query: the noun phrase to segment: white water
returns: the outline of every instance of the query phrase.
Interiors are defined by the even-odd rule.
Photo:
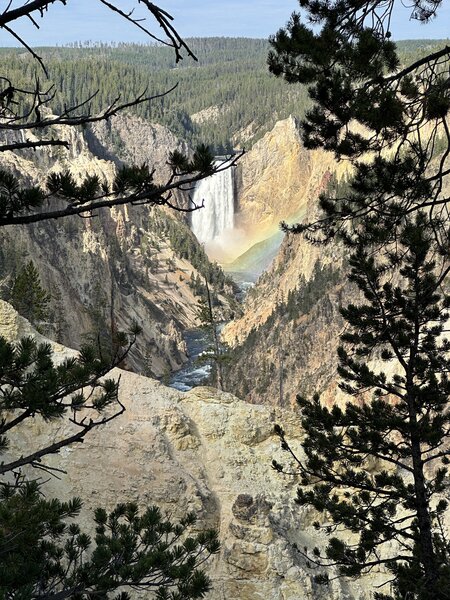
[[[203,180],[198,183],[193,195],[193,204],[197,206],[204,204],[204,207],[194,211],[191,215],[191,227],[193,232],[201,243],[208,244],[215,241],[227,230],[232,230],[234,225],[234,196],[233,169],[229,168]],[[220,165],[224,163],[219,162],[215,165]]]

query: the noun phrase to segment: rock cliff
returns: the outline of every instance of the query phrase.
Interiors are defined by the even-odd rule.
[[[112,507],[120,500],[137,500],[140,504],[156,503],[175,518],[190,510],[197,511],[201,525],[218,527],[222,549],[209,567],[214,586],[208,600],[369,600],[372,587],[379,575],[358,583],[335,579],[327,589],[313,583],[314,571],[308,568],[296,549],[317,544],[317,535],[311,526],[316,517],[308,510],[297,508],[293,500],[297,479],[284,479],[270,468],[272,458],[281,459],[278,439],[273,434],[273,424],[281,420],[292,443],[299,447],[302,437],[297,415],[293,411],[248,404],[227,393],[220,393],[210,388],[197,388],[186,394],[165,387],[156,381],[132,373],[116,370],[113,375],[120,378],[120,397],[126,408],[125,414],[91,435],[81,447],[71,447],[48,459],[49,463],[65,470],[66,474],[46,482],[46,493],[64,498],[80,494],[86,503],[83,518],[86,528],[91,525],[90,510],[100,505]],[[31,427],[23,426],[15,437],[12,451],[18,452],[38,446],[41,440],[66,434],[69,426],[58,423],[51,426],[36,420]],[[10,339],[36,333],[5,303],[0,301],[0,331]],[[55,355],[62,358],[73,352],[54,344]]]
[[[305,213],[308,202],[312,197],[316,198],[324,188],[332,172],[336,171],[337,167],[331,154],[320,151],[308,151],[302,146],[297,121],[293,116],[277,123],[274,128],[255,144],[249,152],[239,161],[237,170],[238,210],[236,217],[236,227],[246,233],[246,248],[269,237],[278,230],[280,221],[298,221]]]
[[[284,237],[275,257],[245,299],[242,316],[227,325],[222,334],[224,341],[233,347],[232,360],[227,375],[229,390],[253,403],[286,404],[294,402],[297,393],[324,392],[330,399],[336,391],[336,351],[343,324],[338,308],[355,292],[348,287],[343,267],[344,253],[337,245],[319,246],[310,243],[302,236],[289,234]],[[257,238],[259,229],[267,233],[276,230],[281,219],[291,222],[313,220],[317,212],[317,198],[329,185],[332,178],[338,180],[347,174],[348,165],[335,163],[332,154],[321,151],[307,151],[302,146],[296,120],[291,118],[278,124],[243,159],[239,167],[243,172],[238,220]],[[301,307],[294,316],[286,313],[288,301]],[[264,257],[258,256],[258,244],[250,252],[255,265],[254,253],[260,262]],[[239,270],[245,255],[230,268]]]
[[[0,233],[0,275],[6,295],[11,283],[11,275],[26,261],[33,260],[46,287],[52,295],[51,313],[46,329],[54,338],[73,347],[79,347],[87,335],[96,336],[100,333],[106,337],[115,329],[128,329],[134,319],[142,325],[144,332],[140,343],[130,356],[129,366],[135,370],[159,376],[182,365],[186,358],[182,330],[195,325],[197,300],[191,285],[191,277],[202,277],[202,266],[208,269],[208,261],[185,222],[176,213],[145,207],[123,207],[98,212],[92,219],[71,218],[21,227],[3,227]],[[49,172],[69,169],[77,179],[87,173],[109,179],[113,177],[117,166],[123,163],[145,163],[155,167],[158,182],[167,177],[167,162],[170,151],[177,149],[187,151],[187,147],[162,126],[149,124],[131,116],[124,115],[81,132],[68,127],[54,127],[53,136],[69,141],[70,149],[44,149],[37,152],[3,153],[1,165],[17,173],[29,183],[42,181]],[[183,239],[190,252],[198,257],[195,267],[173,242],[175,237]],[[226,308],[226,291],[222,288],[218,292]],[[182,205],[187,200],[180,194],[177,199]],[[168,228],[177,235],[167,235]]]
[[[243,309],[243,315],[227,325],[223,332],[223,339],[233,347],[232,361],[227,372],[228,389],[251,402],[269,404],[288,405],[294,403],[297,393],[312,394],[317,391],[324,394],[326,400],[332,400],[337,392],[336,353],[344,323],[339,312],[340,307],[355,299],[355,292],[346,281],[343,251],[331,245],[325,248],[311,245],[301,236],[287,234],[273,263],[247,295]]]

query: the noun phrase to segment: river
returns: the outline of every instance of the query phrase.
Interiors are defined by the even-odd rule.
[[[169,381],[169,386],[184,392],[188,391],[195,387],[206,384],[211,372],[211,364],[198,364],[198,358],[210,343],[208,339],[208,333],[201,329],[193,329],[184,331],[184,338],[187,348],[188,360],[181,369],[171,374]],[[255,283],[234,277],[240,288],[240,292],[237,296],[242,303],[247,292]],[[226,324],[226,323],[222,323],[219,327],[220,332]]]
[[[188,362],[179,370],[171,374],[169,382],[169,386],[184,392],[188,391],[197,386],[202,385],[209,376],[211,372],[211,364],[198,364],[197,360],[208,345],[208,334],[202,329],[185,330],[184,337],[187,348]]]

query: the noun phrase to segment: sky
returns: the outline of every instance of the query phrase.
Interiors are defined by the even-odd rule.
[[[298,0],[160,0],[157,4],[172,14],[176,28],[183,37],[202,37],[213,36],[266,38],[286,23],[291,13],[298,8]],[[108,9],[97,0],[68,0],[66,6],[58,2],[49,8],[43,19],[37,19],[41,29],[37,31],[27,19],[15,24],[16,31],[25,38],[30,45],[63,45],[74,41],[135,42],[145,42],[149,39],[141,32]],[[411,10],[404,7],[407,1],[398,2],[400,7],[394,15],[392,30],[394,39],[432,38],[450,38],[450,3],[445,3],[437,19],[425,26],[409,19]],[[0,46],[16,45],[15,40],[2,31],[0,35]],[[114,0],[116,5],[128,9],[138,5],[137,0]],[[13,7],[22,6],[26,0],[13,0]],[[145,14],[142,8],[136,10],[136,16]],[[0,0],[0,5],[7,1]]]

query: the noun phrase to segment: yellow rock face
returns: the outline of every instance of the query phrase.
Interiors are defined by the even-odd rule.
[[[248,247],[272,235],[279,227],[280,220],[297,220],[305,213],[308,199],[315,197],[322,191],[335,167],[335,163],[331,154],[320,151],[307,151],[302,145],[296,120],[291,117],[277,123],[272,131],[266,134],[241,160],[238,167],[238,191],[239,211],[236,217],[236,227],[244,231],[248,242]]]

